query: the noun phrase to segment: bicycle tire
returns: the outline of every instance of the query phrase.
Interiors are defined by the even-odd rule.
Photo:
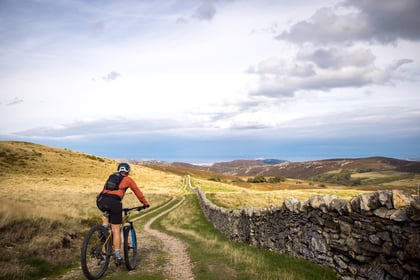
[[[110,233],[101,224],[96,226],[92,227],[88,233],[85,237],[81,249],[81,264],[83,272],[86,277],[91,280],[95,280],[100,278],[103,276],[109,265],[112,252],[112,237],[108,238]]]
[[[124,241],[124,257],[127,270],[131,270],[135,269],[137,262],[137,242],[136,233],[134,228],[132,225],[126,226],[125,225],[123,229]]]

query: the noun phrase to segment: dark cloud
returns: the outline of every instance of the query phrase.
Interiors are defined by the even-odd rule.
[[[101,119],[89,122],[77,122],[64,125],[57,127],[43,127],[22,131],[15,133],[18,136],[51,138],[70,137],[74,137],[94,135],[98,136],[103,135],[120,135],[123,137],[133,134],[154,133],[162,131],[168,131],[183,126],[179,122],[167,120],[126,120],[124,119],[116,120]]]
[[[307,20],[301,21],[291,26],[290,31],[285,31],[276,37],[276,39],[289,41],[301,44],[307,42],[317,44],[326,44],[345,43],[350,44],[356,41],[366,41],[370,42],[375,41],[383,43],[391,43],[401,39],[417,41],[420,40],[420,19],[419,15],[420,7],[420,1],[416,0],[383,0],[379,2],[375,1],[357,0],[346,0],[343,5],[345,7],[356,8],[358,12],[350,12],[346,14],[339,14],[332,8],[323,8],[317,11],[312,17]]]
[[[201,4],[195,11],[192,17],[200,20],[204,20],[211,21],[215,15],[216,13],[216,8],[213,0],[206,0],[201,3]]]
[[[380,2],[363,0],[348,0],[345,4],[358,8],[361,12],[361,17],[366,18],[366,21],[373,31],[373,36],[376,40],[387,43],[400,39],[398,38],[416,41],[420,40],[420,18],[419,14],[420,10],[420,1],[416,0],[381,0]]]
[[[118,72],[112,71],[102,78],[105,81],[111,81],[115,80],[119,77],[121,76]]]
[[[230,129],[235,130],[245,131],[252,130],[263,130],[269,128],[271,128],[271,126],[266,125],[262,123],[248,122],[233,122],[231,126],[230,125]]]
[[[16,97],[14,98],[13,99],[6,102],[5,105],[7,106],[11,106],[16,105],[20,103],[23,103],[24,101],[23,99]]]
[[[250,67],[247,73],[256,74],[259,78],[258,87],[250,93],[254,95],[281,98],[288,98],[293,97],[297,91],[304,90],[315,90],[328,91],[335,88],[356,87],[361,87],[376,84],[385,84],[397,79],[402,79],[397,75],[397,71],[404,65],[413,61],[409,59],[402,59],[397,61],[382,69],[375,65],[375,57],[369,49],[355,49],[355,50],[332,48],[307,48],[300,51],[293,62],[291,63],[274,58],[267,59],[255,66]]]
[[[177,19],[176,22],[178,24],[187,24],[188,22],[188,20],[182,17],[181,17]]]
[[[333,48],[318,48],[320,49],[301,50],[298,55],[298,59],[305,61],[313,62],[317,66],[324,69],[339,69],[345,67],[371,67],[375,61],[375,57],[370,50],[366,49],[359,49],[354,51],[350,51],[341,49]]]
[[[101,21],[98,21],[91,25],[91,32],[93,35],[97,35],[103,33],[105,30],[105,22]]]

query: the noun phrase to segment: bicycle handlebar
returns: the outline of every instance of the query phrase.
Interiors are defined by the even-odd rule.
[[[124,215],[128,215],[129,212],[133,210],[135,210],[140,211],[145,209],[149,207],[148,205],[144,205],[142,206],[138,206],[130,208],[123,208],[122,210],[124,213]]]

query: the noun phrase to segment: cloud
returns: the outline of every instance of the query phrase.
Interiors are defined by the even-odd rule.
[[[297,119],[290,123],[284,124],[284,130],[288,130],[297,137],[309,137],[313,138],[336,137],[360,136],[365,137],[394,137],[402,135],[420,137],[420,124],[417,119],[420,119],[420,112],[414,108],[407,108],[395,106],[379,107],[373,105],[368,107],[352,109],[344,108],[339,112],[335,112],[315,117],[313,116]]]
[[[92,34],[94,35],[98,35],[104,32],[106,26],[104,21],[99,21],[94,23],[93,23],[90,28]]]
[[[90,121],[80,121],[57,126],[40,127],[17,132],[13,135],[20,137],[48,138],[47,139],[61,138],[100,137],[114,135],[118,135],[122,137],[130,137],[134,135],[159,134],[163,133],[167,134],[176,133],[184,128],[186,129],[198,126],[198,124],[192,123],[187,124],[181,120],[167,119],[139,119],[133,120],[120,118],[122,119],[101,119]]]
[[[375,65],[375,57],[369,49],[358,49],[352,50],[348,49],[328,48],[306,48],[300,50],[295,59],[289,62],[273,57],[260,62],[257,66],[249,66],[248,73],[258,75],[258,84],[256,88],[250,92],[253,95],[281,98],[287,98],[294,97],[297,92],[303,90],[315,90],[328,91],[335,88],[360,87],[376,84],[382,85],[401,78],[396,72],[402,65],[413,62],[409,59],[401,59],[382,69]]]
[[[369,67],[373,65],[375,61],[375,57],[370,50],[366,49],[358,49],[354,51],[351,51],[334,48],[320,48],[316,49],[302,49],[298,55],[298,59],[305,61],[313,62],[317,66],[323,69],[338,69],[346,67]]]
[[[164,142],[174,138],[188,138],[197,140],[204,140],[215,137],[220,139],[224,138],[253,139],[257,138],[277,140],[298,139],[319,139],[357,137],[372,137],[376,138],[396,136],[400,135],[420,137],[420,125],[418,121],[420,117],[420,112],[415,108],[380,106],[373,104],[369,107],[359,108],[344,108],[338,112],[321,112],[315,115],[311,114],[286,120],[276,120],[271,122],[264,118],[227,118],[225,124],[221,123],[222,119],[215,123],[212,119],[205,121],[200,121],[188,119],[181,120],[165,119],[105,119],[92,121],[76,122],[60,126],[40,127],[14,133],[11,139],[24,139],[30,141],[48,140],[61,141],[81,140],[94,141],[94,139],[118,139],[115,141],[124,141],[128,139],[132,142],[141,141],[146,138]],[[3,138],[11,138],[4,135],[0,135]]]
[[[192,17],[197,19],[200,20],[204,20],[211,21],[215,15],[216,13],[216,8],[214,4],[215,1],[213,0],[206,0],[201,3],[201,4],[195,11]]]
[[[5,105],[8,106],[12,106],[16,105],[20,103],[23,103],[24,101],[23,99],[16,97],[11,100],[7,101],[6,101]]]
[[[102,78],[105,81],[111,81],[115,80],[120,76],[121,76],[118,72],[112,71]]]
[[[382,0],[379,5],[373,1],[355,0],[348,0],[346,4],[358,8],[361,12],[361,17],[366,18],[368,25],[373,32],[373,37],[380,42],[386,43],[398,40],[399,38],[403,39],[416,41],[420,40],[420,19],[419,15],[420,7],[420,1],[416,0],[401,0],[397,1],[391,0]]]
[[[347,0],[340,8],[350,8],[351,12],[343,14],[332,8],[323,8],[316,11],[314,15],[307,20],[301,21],[291,26],[290,31],[285,31],[274,38],[289,41],[299,44],[307,42],[315,44],[333,44],[342,43],[351,44],[357,41],[364,41],[371,42],[375,41],[386,44],[395,42],[400,39],[416,41],[420,40],[420,17],[417,15],[420,10],[420,1],[416,0],[382,0],[379,5],[376,1],[352,0]]]

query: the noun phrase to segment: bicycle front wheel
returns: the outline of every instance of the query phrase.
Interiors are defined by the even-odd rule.
[[[102,225],[98,225],[93,227],[88,233],[85,238],[82,245],[81,252],[81,264],[84,275],[89,279],[94,280],[98,279],[102,277],[108,267],[112,253],[112,242],[111,237],[109,233]]]
[[[125,263],[128,270],[132,270],[136,267],[137,257],[137,242],[136,233],[133,226],[132,225],[130,226],[124,226],[123,230],[124,238],[124,253]]]

